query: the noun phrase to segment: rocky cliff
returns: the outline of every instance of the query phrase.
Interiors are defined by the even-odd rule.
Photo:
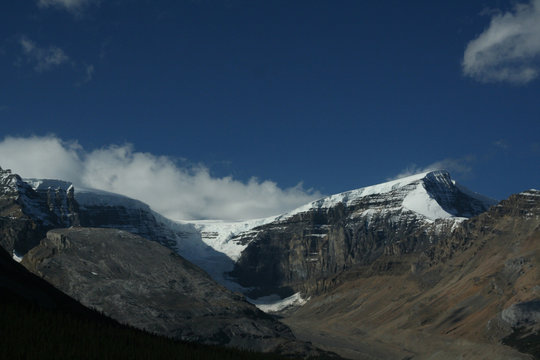
[[[9,254],[23,254],[38,244],[40,240],[44,237],[47,230],[57,227],[65,227],[79,224],[77,203],[74,199],[73,186],[65,189],[48,187],[35,190],[17,174],[12,174],[10,170],[4,170],[0,168],[0,244]]]
[[[42,179],[23,179],[33,190],[44,198],[51,198],[51,202],[59,204],[54,210],[61,215],[68,212],[76,221],[76,225],[91,227],[102,227],[119,229],[131,232],[149,238],[173,249],[176,247],[178,238],[189,237],[195,230],[189,225],[176,224],[173,229],[170,221],[154,211],[146,204],[138,200],[117,194],[99,190],[74,187],[72,183],[60,180]]]

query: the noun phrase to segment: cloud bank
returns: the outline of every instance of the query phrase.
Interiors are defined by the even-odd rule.
[[[50,70],[54,67],[61,65],[69,61],[69,57],[62,49],[55,46],[44,47],[40,47],[34,42],[26,37],[20,37],[19,43],[24,54],[26,55],[29,62],[34,63],[34,69],[39,72]]]
[[[274,182],[267,180],[263,181],[253,178],[246,182],[239,181],[229,176],[219,178],[211,175],[209,169],[203,166],[181,167],[170,158],[136,151],[131,145],[114,145],[90,151],[85,150],[76,142],[66,142],[53,135],[42,137],[6,137],[0,143],[0,166],[5,169],[10,169],[24,177],[61,179],[71,181],[77,186],[95,188],[122,194],[146,202],[155,210],[167,217],[178,220],[211,219],[238,220],[270,216],[282,213],[321,197],[321,193],[303,189],[301,183],[294,187],[282,189]]]
[[[538,77],[540,69],[540,0],[533,0],[528,4],[518,4],[513,12],[499,13],[492,17],[489,27],[467,45],[464,55],[462,65],[464,74],[482,82],[507,82],[517,84],[525,84]]]

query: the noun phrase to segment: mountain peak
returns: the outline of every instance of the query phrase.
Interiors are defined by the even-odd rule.
[[[326,209],[334,207],[341,203],[345,206],[353,206],[369,197],[377,197],[386,199],[384,208],[404,208],[420,214],[427,219],[434,220],[440,218],[469,217],[486,210],[489,206],[493,205],[496,201],[482,196],[466,189],[453,181],[448,171],[443,169],[424,172],[378,184],[344,192],[319,199],[296,209],[279,217],[283,219],[299,213],[320,209]],[[377,208],[382,209],[382,205],[372,204]]]

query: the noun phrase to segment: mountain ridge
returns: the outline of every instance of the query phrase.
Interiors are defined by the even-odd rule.
[[[78,206],[76,217],[82,226],[108,227],[121,229],[150,238],[174,250],[209,273],[217,281],[233,290],[246,293],[255,286],[256,279],[246,281],[244,273],[254,273],[249,269],[242,269],[242,265],[256,260],[249,260],[252,255],[243,254],[261,231],[266,232],[270,227],[274,231],[311,213],[316,217],[324,217],[338,208],[362,208],[362,211],[353,211],[347,221],[357,223],[363,221],[367,231],[382,218],[388,223],[417,223],[430,228],[431,235],[424,236],[424,242],[433,241],[437,232],[454,226],[468,217],[487,209],[494,201],[472,192],[453,181],[447,171],[440,170],[426,172],[321,198],[280,215],[259,219],[238,222],[194,221],[173,221],[154,211],[147,204],[128,197],[100,190],[74,188],[72,183],[60,180],[32,179],[25,180],[39,193],[71,193]],[[303,231],[313,226],[303,238],[309,237],[322,239],[329,234],[328,224],[310,224]],[[319,262],[324,255],[320,252],[316,257],[312,256],[321,249],[303,252],[310,262]],[[402,245],[394,244],[395,249],[391,250],[387,248],[383,251],[410,251],[417,245],[410,245],[408,250]],[[333,273],[354,262],[347,260],[334,265]],[[282,293],[282,298],[294,294],[289,290]],[[300,272],[306,272],[308,265],[304,264]],[[268,292],[259,294],[263,296],[276,295]],[[296,290],[306,291],[306,286]],[[265,259],[271,258],[266,254]]]
[[[538,305],[540,300],[538,289],[540,261],[537,243],[540,238],[540,192],[534,189],[526,190],[498,203],[470,191],[454,181],[446,171],[434,171],[325,197],[278,216],[235,223],[210,221],[176,222],[157,213],[144,203],[115,194],[85,189],[78,192],[68,182],[33,180],[36,190],[20,182],[21,194],[33,201],[17,198],[17,184],[21,179],[0,170],[0,221],[3,245],[20,248],[19,240],[27,246],[52,225],[66,228],[67,220],[79,225],[101,227],[94,232],[126,230],[143,236],[167,247],[203,269],[222,285],[241,292],[261,309],[278,315],[299,338],[351,358],[423,358],[436,349],[443,359],[459,356],[491,357],[524,359],[529,357],[501,345],[506,342],[521,351],[534,352],[529,344],[540,332]],[[55,258],[63,251],[61,245],[55,250],[41,250]],[[104,270],[85,272],[91,283]],[[60,267],[60,279],[68,278],[67,269],[72,265]],[[33,253],[22,258],[24,263],[40,258]],[[40,207],[42,216],[36,211],[24,211],[34,205]],[[119,269],[118,264],[111,264],[104,269]],[[77,232],[82,226],[60,231]],[[417,340],[426,337],[427,343]]]

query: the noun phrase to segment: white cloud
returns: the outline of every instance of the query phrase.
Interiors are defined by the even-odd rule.
[[[464,176],[469,175],[472,171],[472,167],[471,163],[474,161],[474,157],[470,156],[469,157],[461,158],[457,159],[449,158],[438,161],[423,167],[413,164],[408,166],[395,176],[387,179],[389,181],[425,172],[439,170],[446,170],[450,172],[453,176]]]
[[[0,144],[0,167],[5,168],[20,169],[24,170],[24,176],[28,177],[32,177],[57,178],[57,172],[67,178],[77,178],[82,170],[81,161],[78,153],[81,148],[76,142],[64,142],[53,136],[47,136],[45,137],[36,137],[20,138],[6,137]]]
[[[318,192],[304,190],[301,184],[287,189],[280,188],[275,182],[253,178],[246,182],[239,181],[231,177],[214,178],[205,166],[181,167],[168,157],[135,151],[131,145],[118,146],[114,145],[91,151],[86,151],[76,142],[66,142],[54,136],[24,138],[6,137],[0,144],[0,166],[5,169],[9,168],[24,177],[49,178],[69,180],[80,186],[90,187],[115,192],[144,201],[157,211],[172,219],[219,219],[236,220],[270,216],[285,212],[320,197]]]
[[[74,13],[78,13],[83,7],[91,3],[96,3],[100,0],[38,0],[38,7],[54,7],[63,8],[69,11]]]
[[[528,4],[518,4],[513,11],[502,14],[498,13],[492,17],[489,27],[467,45],[462,64],[464,74],[482,82],[508,82],[518,84],[528,83],[538,77],[540,73],[540,0],[533,0]]]
[[[39,72],[46,71],[63,64],[69,61],[69,58],[63,50],[55,46],[50,46],[47,48],[37,46],[35,42],[25,37],[21,37],[19,41],[24,54],[25,54],[30,62],[34,63],[34,69]]]

